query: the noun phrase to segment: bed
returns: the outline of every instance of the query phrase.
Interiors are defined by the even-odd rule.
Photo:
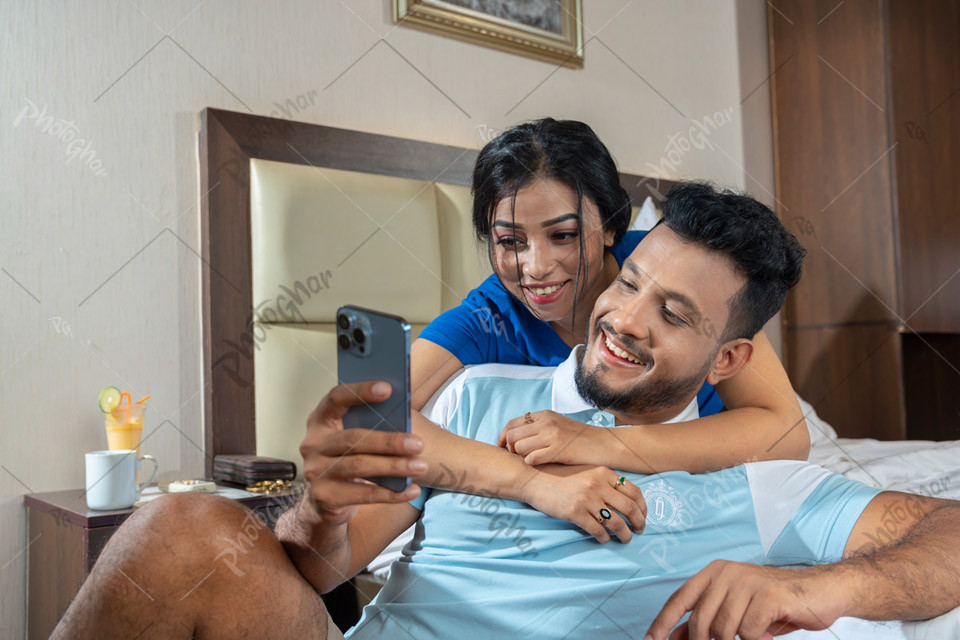
[[[807,421],[811,437],[810,462],[820,465],[834,472],[879,488],[913,493],[941,498],[960,500],[960,441],[880,441],[872,439],[840,438],[832,426],[818,416],[813,406],[798,396]],[[843,640],[864,638],[906,638],[910,640],[927,640],[960,638],[960,608],[934,619],[921,622],[889,623],[874,623],[844,618],[831,628],[832,635],[801,632],[787,636],[799,639],[806,638],[835,637]]]
[[[430,320],[454,305],[490,271],[471,234],[469,181],[476,150],[207,108],[201,115],[200,152],[204,416],[204,431],[207,474],[217,454],[256,454],[300,461],[298,448],[307,414],[336,381],[335,312],[345,302],[380,309],[406,317],[415,337]],[[813,443],[811,461],[874,486],[960,499],[960,442],[885,442],[837,439],[835,431],[804,404]],[[918,625],[874,625],[853,620],[843,622],[827,637],[960,637],[956,612]],[[635,203],[649,202],[637,221],[649,221],[671,182],[623,173],[620,179]],[[375,579],[365,589],[376,591]]]

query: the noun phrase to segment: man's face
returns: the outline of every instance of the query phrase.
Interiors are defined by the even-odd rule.
[[[747,282],[730,258],[685,241],[663,224],[652,229],[625,262],[619,276],[598,299],[591,317],[585,348],[580,351],[576,376],[579,393],[599,407],[625,413],[637,414],[675,408],[680,411],[699,389],[716,361],[720,346],[719,340],[728,321],[729,303]]]

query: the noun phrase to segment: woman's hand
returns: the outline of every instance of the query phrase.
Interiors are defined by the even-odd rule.
[[[498,436],[498,446],[507,448],[508,451],[519,454],[528,465],[537,465],[549,463],[599,465],[609,461],[605,458],[604,441],[609,445],[609,434],[604,433],[606,429],[581,422],[550,410],[544,410],[522,416],[509,421]]]
[[[603,543],[610,541],[611,532],[623,543],[630,542],[633,532],[641,533],[644,528],[647,509],[645,501],[638,487],[629,481],[619,482],[620,475],[606,467],[555,465],[542,466],[527,486],[524,497],[526,502],[546,515],[573,523]],[[601,523],[598,519],[603,520],[601,509],[608,510],[611,517]]]

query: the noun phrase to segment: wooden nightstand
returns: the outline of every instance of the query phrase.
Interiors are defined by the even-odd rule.
[[[27,637],[31,639],[47,639],[73,599],[109,539],[134,509],[111,511],[93,511],[88,509],[81,489],[24,495],[24,502],[28,511],[27,534]],[[283,510],[293,502],[298,494],[295,487],[283,493],[242,498],[237,500],[254,511],[272,529]]]

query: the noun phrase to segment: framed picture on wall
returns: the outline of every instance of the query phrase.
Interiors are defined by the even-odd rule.
[[[581,68],[584,60],[582,14],[582,0],[393,0],[394,22],[458,38],[467,41],[575,68]]]

